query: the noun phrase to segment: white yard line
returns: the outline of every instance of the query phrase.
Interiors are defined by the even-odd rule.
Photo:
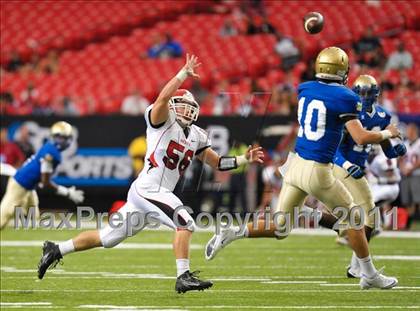
[[[172,250],[173,247],[172,244],[166,243],[137,243],[125,242],[127,243],[122,243],[114,247],[120,249],[137,249],[158,250]],[[4,240],[0,242],[0,247],[42,247],[44,241],[38,240]],[[191,249],[201,249],[205,246],[197,244],[191,244]],[[103,249],[102,247],[97,249]]]
[[[260,283],[267,284],[319,284],[321,285],[328,282],[325,281],[265,281]]]
[[[216,278],[212,278],[212,281],[219,281],[238,282],[246,282],[244,281],[253,282],[260,282],[269,281],[272,279],[268,278],[262,278],[244,277],[240,278],[232,277],[220,277]]]
[[[412,261],[420,261],[420,256],[412,255],[374,255],[374,259],[383,260],[395,260]]]
[[[356,287],[360,285],[358,284],[340,283],[323,283],[325,284],[320,284],[320,286],[331,287],[351,287],[355,286]],[[395,287],[391,290],[403,290],[407,289],[420,291],[420,286],[398,286],[396,287]]]
[[[98,271],[66,271],[62,269],[56,269],[48,272],[49,276],[53,277],[57,275],[58,278],[71,278],[69,279],[78,278],[118,278],[127,279],[125,278],[134,279],[176,279],[176,276],[170,276],[162,274],[148,274],[126,273],[118,273]],[[271,281],[271,278],[267,278],[255,276],[235,277],[221,277],[212,279],[215,281],[235,281],[233,282],[251,281],[256,282]],[[0,268],[3,272],[12,273],[34,273],[37,271],[34,269],[23,269],[21,270],[14,267],[4,266]]]
[[[320,286],[324,286],[337,287],[342,287],[340,286],[344,287],[357,286],[361,286],[357,283],[351,283],[353,284],[347,283],[323,283],[325,284],[320,284]]]
[[[27,309],[52,309],[57,308],[59,307],[53,306],[51,302],[0,302],[0,309],[18,309],[22,308]]]
[[[39,305],[43,306],[52,305],[52,303],[50,302],[0,302],[0,306],[35,306],[39,306]]]
[[[109,293],[130,292],[135,293],[139,292],[144,293],[174,292],[174,289],[155,289],[157,290],[149,289],[55,289],[19,289],[21,290],[13,289],[2,289],[0,292],[32,293],[43,292],[47,293],[60,292],[70,292],[68,293],[77,292],[83,292],[87,293],[94,292]],[[228,292],[231,293],[252,293],[256,292],[261,293],[282,293],[280,292],[288,293],[292,292],[290,288],[286,289],[223,289],[219,290],[215,289],[210,289],[205,292],[208,293],[214,293],[216,294]],[[367,291],[348,289],[293,289],[293,293],[363,293],[378,293],[375,290]],[[396,291],[404,290],[404,292],[416,292],[420,291],[419,287],[402,287],[396,287],[388,291],[388,293]],[[410,289],[412,290],[405,290]]]
[[[213,281],[240,282],[259,282],[263,284],[319,284],[320,286],[335,287],[355,287],[360,286],[356,283],[330,283],[324,280],[327,279],[342,279],[345,277],[339,276],[276,276],[272,277],[264,276],[244,276],[240,277],[224,276],[220,276],[212,279]],[[70,279],[144,279],[173,280],[177,277],[161,274],[148,274],[126,273],[118,273],[98,271],[66,271],[62,269],[58,269],[49,271],[49,278]],[[35,273],[36,269],[18,269],[14,267],[6,266],[1,266],[1,271],[8,273]],[[4,279],[34,279],[38,281],[35,276],[20,276],[14,277],[3,276]],[[420,290],[420,287],[397,287],[398,290],[403,288],[415,290]],[[18,291],[31,291],[29,290],[15,290]]]
[[[370,305],[366,306],[354,305],[340,305],[318,306],[311,305],[287,306],[277,305],[259,306],[255,306],[229,305],[202,305],[198,306],[189,306],[182,310],[207,308],[212,309],[333,309],[337,310],[344,309],[392,309],[419,309],[419,306],[409,306],[387,305]],[[179,306],[169,306],[165,307],[159,306],[127,306],[105,305],[79,305],[78,308],[95,309],[101,309],[128,310],[141,310],[150,309],[155,310],[156,308],[166,310],[175,308],[179,308]]]

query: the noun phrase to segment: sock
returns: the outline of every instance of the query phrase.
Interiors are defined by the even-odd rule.
[[[239,234],[239,230],[238,228],[237,235],[237,239],[244,238],[248,237],[249,233],[249,230],[247,226],[246,225],[245,229],[244,229],[242,234]]]
[[[360,265],[357,257],[355,253],[353,251],[353,255],[352,256],[350,265],[352,270],[359,269],[360,269]]]
[[[71,239],[69,240],[64,242],[58,243],[58,245],[61,255],[63,256],[69,253],[71,253],[75,251],[75,246],[74,248],[73,240]]]
[[[366,226],[365,227],[365,232],[366,238],[369,244],[373,231],[375,230],[373,228]]]
[[[336,223],[338,219],[334,216],[330,214],[326,213],[322,213],[322,214],[321,218],[318,218],[319,220],[318,224],[323,227],[325,228],[332,229]],[[338,230],[334,229],[337,233],[339,233]]]
[[[377,271],[373,264],[372,260],[370,255],[364,258],[358,258],[362,274],[363,275],[369,278],[373,278],[376,275]]]
[[[177,274],[177,278],[178,277],[185,272],[190,270],[189,263],[189,259],[176,259]]]

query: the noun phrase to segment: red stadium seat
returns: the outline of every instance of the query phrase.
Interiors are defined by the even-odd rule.
[[[10,50],[16,50],[28,59],[33,51],[28,45],[28,40],[35,39],[42,54],[53,48],[61,49],[59,72],[51,75],[27,76],[6,73],[1,80],[0,90],[11,90],[16,97],[25,87],[29,81],[34,81],[44,100],[64,93],[83,99],[77,102],[84,113],[88,113],[87,97],[93,96],[99,104],[101,113],[112,113],[119,110],[119,100],[134,88],[138,88],[149,98],[155,95],[161,87],[182,65],[184,59],[155,60],[143,59],[139,56],[146,51],[154,34],[169,32],[183,44],[185,50],[198,55],[203,63],[199,71],[203,85],[210,88],[221,79],[234,80],[233,90],[244,90],[250,77],[255,78],[263,89],[270,89],[272,85],[282,82],[286,75],[279,69],[280,59],[273,51],[275,35],[241,35],[225,38],[218,36],[226,16],[217,14],[178,14],[188,8],[206,6],[198,1],[158,1],[151,7],[147,2],[137,1],[128,2],[110,1],[104,3],[82,2],[41,2],[23,1],[18,4],[14,1],[3,1],[6,14],[2,15],[1,60],[3,64],[8,60]],[[296,81],[306,67],[306,60],[314,55],[323,45],[348,44],[358,39],[373,19],[377,31],[383,32],[404,26],[404,19],[420,15],[414,4],[408,0],[396,3],[388,1],[381,2],[379,7],[365,5],[365,1],[337,2],[333,4],[341,7],[339,11],[327,1],[313,1],[285,2],[265,1],[268,18],[282,33],[293,38],[302,48],[304,62],[300,63],[293,69],[292,76]],[[393,51],[397,40],[403,40],[417,62],[420,56],[420,39],[418,31],[407,31],[397,38],[383,40],[384,51],[388,55]],[[315,37],[304,32],[301,20],[294,17],[315,10],[321,12],[327,21],[323,31]],[[409,78],[415,81],[419,79],[419,69],[407,72]],[[399,74],[390,71],[390,79],[397,84],[401,78]],[[236,7],[238,3],[226,3],[226,8]],[[351,82],[357,73],[352,71],[350,77]],[[412,104],[403,106],[411,108]]]

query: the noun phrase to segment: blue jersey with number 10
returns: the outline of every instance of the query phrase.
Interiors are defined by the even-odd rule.
[[[361,106],[358,95],[348,88],[342,85],[335,83],[325,83],[317,81],[309,81],[299,85],[298,92],[299,105],[298,106],[298,121],[300,125],[297,139],[295,149],[298,155],[305,159],[323,163],[332,163],[338,146],[341,140],[344,125],[350,118],[357,118]]]

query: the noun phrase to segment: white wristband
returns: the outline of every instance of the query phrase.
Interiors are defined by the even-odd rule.
[[[392,133],[388,130],[384,130],[380,131],[380,132],[382,136],[382,140],[384,140],[388,139],[392,137]]]
[[[343,168],[347,170],[353,165],[351,162],[347,161],[346,160],[343,164]]]
[[[57,194],[63,196],[68,196],[69,194],[69,189],[63,186],[59,185],[57,187]]]
[[[236,162],[238,167],[242,165],[247,164],[249,162],[246,158],[245,155],[239,155],[241,156],[236,156]]]
[[[185,69],[181,69],[176,75],[176,78],[182,82],[185,81],[188,76],[188,74],[186,70]]]

